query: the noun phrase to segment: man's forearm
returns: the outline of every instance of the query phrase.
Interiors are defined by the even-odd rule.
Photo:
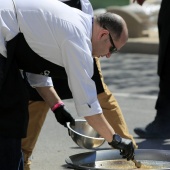
[[[106,142],[111,142],[113,139],[113,134],[115,134],[114,130],[113,129],[110,125],[105,118],[103,114],[96,114],[98,115],[89,116],[85,117],[85,118],[89,124],[91,126],[104,138],[108,141]]]
[[[62,100],[60,98],[58,95],[55,90],[52,86],[48,86],[46,87],[36,87],[36,89],[40,95],[50,107],[51,108],[57,103]]]

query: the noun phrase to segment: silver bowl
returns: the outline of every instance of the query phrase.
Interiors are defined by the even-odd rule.
[[[86,120],[82,120],[79,119],[75,120],[75,126],[70,125],[69,121],[67,124],[67,125],[69,132],[70,135],[73,141],[79,146],[83,148],[90,149],[96,148],[102,145],[105,141],[105,139],[101,137],[100,136],[88,123]]]

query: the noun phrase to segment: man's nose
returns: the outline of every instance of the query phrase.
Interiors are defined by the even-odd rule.
[[[108,53],[107,55],[106,53],[106,58],[110,58],[111,54],[112,53]]]

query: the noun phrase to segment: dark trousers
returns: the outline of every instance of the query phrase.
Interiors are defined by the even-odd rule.
[[[12,138],[1,136],[0,137],[0,170],[23,170],[23,160],[21,148],[21,139],[19,138]]]
[[[159,86],[159,92],[155,108],[156,108],[157,112],[157,114],[156,116],[165,121],[169,121],[170,117],[170,24],[169,20],[170,12],[170,1],[168,0],[162,0],[160,11],[158,17],[158,21],[159,41],[159,46],[158,65],[158,74],[160,79]]]

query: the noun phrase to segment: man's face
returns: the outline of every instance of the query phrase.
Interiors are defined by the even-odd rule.
[[[95,56],[102,57],[107,56],[105,57],[110,58],[111,55],[116,52],[126,43],[127,39],[127,33],[123,31],[120,37],[116,42],[113,38],[113,37],[107,29],[103,31],[103,34],[101,30],[101,32],[97,42],[93,44],[93,55]]]

